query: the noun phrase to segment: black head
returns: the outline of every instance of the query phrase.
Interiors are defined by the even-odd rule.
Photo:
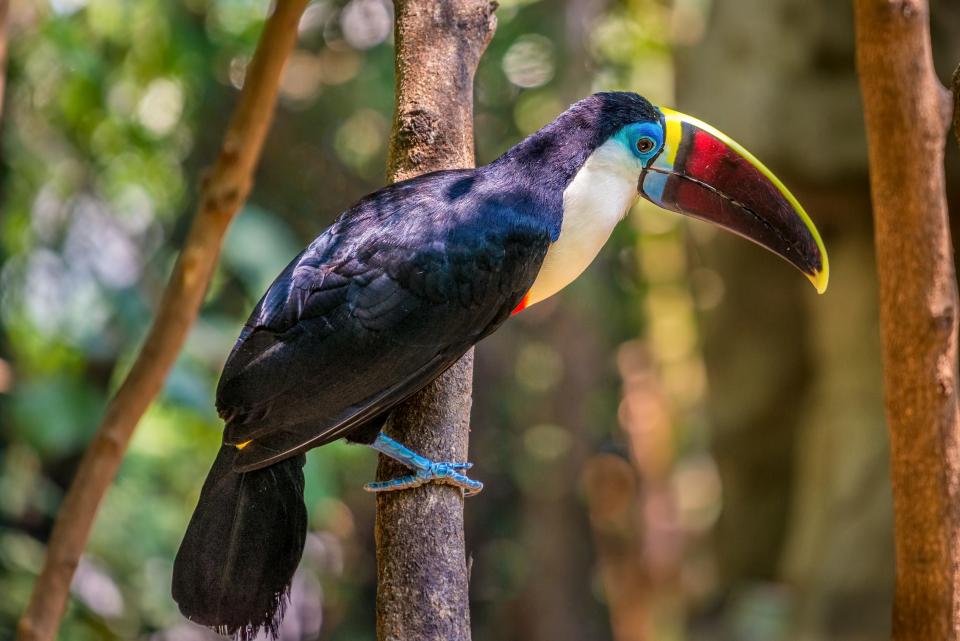
[[[496,163],[510,164],[526,173],[533,173],[541,184],[545,181],[554,189],[563,190],[593,151],[628,124],[642,122],[658,122],[661,117],[660,111],[640,95],[629,92],[600,92],[585,98],[573,104],[553,121],[506,152]]]

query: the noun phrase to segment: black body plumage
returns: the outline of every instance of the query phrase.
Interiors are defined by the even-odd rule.
[[[252,640],[262,628],[276,637],[289,584],[303,551],[307,526],[307,514],[303,499],[305,457],[301,455],[289,458],[276,465],[240,475],[233,469],[238,449],[223,445],[201,491],[200,502],[192,517],[174,564],[172,593],[183,614],[192,620],[244,641]]]
[[[257,307],[226,364],[217,393],[217,407],[226,422],[224,442],[234,446],[253,439],[238,456],[238,469],[247,470],[267,465],[299,451],[350,435],[435,378],[475,343],[505,320],[533,282],[551,237],[550,228],[523,192],[503,190],[504,184],[481,172],[465,170],[434,173],[381,190],[352,207],[285,269]]]
[[[506,320],[534,282],[550,243],[558,238],[562,224],[564,190],[595,148],[628,122],[657,119],[657,110],[635,93],[597,94],[581,101],[489,165],[475,169],[435,172],[390,186],[368,196],[346,211],[281,273],[253,311],[227,361],[217,391],[217,409],[226,423],[223,447],[203,491],[175,565],[174,596],[184,614],[197,622],[249,636],[261,627],[276,631],[276,612],[301,554],[306,525],[302,496],[302,452],[340,438],[370,442],[394,406],[429,383]]]

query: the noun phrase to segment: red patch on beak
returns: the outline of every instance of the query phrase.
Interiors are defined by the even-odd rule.
[[[686,157],[686,165],[684,174],[697,180],[700,184],[684,181],[677,184],[675,197],[682,210],[693,212],[711,212],[718,217],[716,221],[722,224],[735,222],[727,219],[730,215],[737,217],[742,213],[738,211],[727,211],[717,206],[717,193],[703,189],[703,184],[727,186],[740,180],[753,179],[758,172],[745,161],[741,161],[719,140],[703,131],[696,131],[693,135],[691,151]]]
[[[515,315],[520,312],[526,308],[529,301],[530,295],[528,292],[521,300],[519,304],[515,307],[511,314],[511,315]]]
[[[722,169],[724,161],[731,165],[737,164],[737,158],[734,154],[723,142],[703,131],[696,131],[694,135],[693,150],[688,157],[687,164],[687,170],[689,174],[704,182],[711,183]]]

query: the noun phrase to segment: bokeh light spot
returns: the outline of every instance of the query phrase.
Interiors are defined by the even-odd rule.
[[[524,88],[532,88],[541,86],[552,80],[555,71],[554,50],[552,42],[546,37],[535,34],[527,34],[517,39],[506,52],[503,59],[503,69],[509,81],[515,85]]]
[[[569,432],[561,426],[550,424],[539,424],[531,427],[524,433],[524,445],[527,451],[534,457],[543,461],[553,461],[558,459],[569,451],[572,441]]]
[[[341,12],[340,21],[344,39],[353,47],[357,49],[368,49],[382,43],[390,34],[393,20],[392,13],[389,6],[381,0],[352,0]]]
[[[184,95],[180,84],[172,80],[161,78],[151,82],[139,103],[137,111],[139,121],[147,129],[159,136],[163,136],[171,132],[178,122],[183,109]]]

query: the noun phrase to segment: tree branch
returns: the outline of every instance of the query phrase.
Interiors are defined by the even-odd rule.
[[[135,363],[107,407],[104,418],[85,453],[58,514],[48,545],[46,559],[18,628],[18,641],[52,641],[66,606],[70,584],[91,529],[99,505],[117,471],[130,438],[140,418],[159,391],[197,315],[218,258],[226,228],[245,201],[252,185],[252,175],[273,115],[282,68],[297,38],[297,24],[307,0],[279,0],[263,31],[217,159],[202,185],[198,209],[183,249],[161,299],[157,315]]]
[[[866,118],[879,283],[886,408],[890,432],[896,556],[896,579],[893,627],[894,641],[960,640],[960,459],[960,419],[957,396],[957,289],[946,202],[943,157],[951,110],[948,91],[938,81],[933,67],[929,30],[929,10],[926,0],[855,0],[858,68]]]
[[[959,64],[954,72],[952,80],[953,98],[953,129],[958,145],[960,145],[960,66]]]
[[[396,68],[396,104],[388,170],[392,182],[439,169],[471,167],[474,163],[473,134],[473,79],[476,66],[495,30],[494,4],[487,0],[395,0]],[[468,580],[463,529],[463,501],[461,489],[432,483],[412,490],[378,494],[376,534],[378,566],[377,633],[378,641],[470,641]],[[386,430],[421,454],[437,460],[467,460],[473,356],[472,350],[440,378],[394,412]],[[393,461],[381,455],[377,478],[383,480],[410,473]]]

